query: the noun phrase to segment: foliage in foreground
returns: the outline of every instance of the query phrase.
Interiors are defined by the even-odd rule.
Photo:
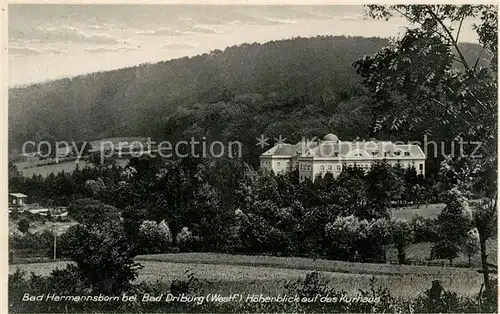
[[[134,284],[120,294],[115,294],[120,300],[104,302],[83,301],[79,302],[67,301],[22,301],[23,296],[27,293],[32,296],[52,294],[59,295],[101,295],[85,287],[75,266],[68,266],[65,270],[55,270],[50,277],[41,277],[33,274],[29,277],[21,270],[9,275],[9,311],[15,313],[26,312],[50,313],[69,312],[204,312],[286,312],[367,313],[401,313],[486,312],[496,312],[496,294],[474,298],[460,296],[453,292],[443,290],[437,281],[433,282],[431,287],[412,300],[397,299],[391,295],[387,288],[377,287],[374,276],[370,282],[370,290],[361,290],[356,294],[350,294],[332,287],[318,272],[311,272],[305,278],[285,284],[281,297],[286,295],[292,298],[293,302],[274,302],[244,301],[215,302],[205,299],[201,302],[193,297],[201,297],[213,292],[202,289],[202,282],[189,272],[184,280],[175,280],[169,284],[163,282]],[[191,302],[165,301],[168,294],[190,298]],[[163,295],[160,302],[146,301],[142,299],[145,294],[156,297]],[[128,297],[137,295],[137,299],[131,301]],[[112,294],[100,294],[104,297]],[[128,301],[123,301],[125,295]]]

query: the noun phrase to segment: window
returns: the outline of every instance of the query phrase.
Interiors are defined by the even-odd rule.
[[[329,165],[328,168],[329,171],[333,170],[332,169],[332,165]]]
[[[399,156],[401,154],[399,153],[401,152],[398,151],[394,152],[395,157],[396,156]]]
[[[325,171],[325,169],[324,165],[321,165],[320,168],[321,171]]]
[[[405,156],[410,156],[410,152],[405,152]]]
[[[423,164],[421,164],[423,163],[419,164],[419,170],[422,171],[423,171]]]
[[[307,170],[311,170],[311,166],[309,166],[311,165],[307,166]]]
[[[277,162],[277,166],[279,167],[280,166],[280,162]]]
[[[384,152],[384,157],[387,157],[389,155],[389,151],[385,151],[387,152]]]
[[[379,152],[377,151],[373,151],[372,154],[373,156],[377,156]]]
[[[341,171],[341,165],[337,165],[337,171]]]

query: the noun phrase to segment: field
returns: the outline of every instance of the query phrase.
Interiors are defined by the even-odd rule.
[[[406,251],[406,257],[408,261],[423,261],[427,260],[430,256],[431,249],[432,247],[432,243],[416,243],[409,246]],[[491,239],[486,241],[486,247],[488,256],[488,260],[490,263],[497,264],[497,250],[498,246],[497,239]],[[460,254],[459,257],[453,260],[453,265],[466,267],[468,264],[468,258],[465,254]],[[387,257],[389,261],[393,262],[397,262],[397,250],[392,246],[387,249]],[[471,266],[477,268],[481,266],[480,257],[478,253],[471,258]],[[439,260],[435,262],[441,261],[448,267],[449,260]]]
[[[415,297],[430,286],[432,280],[441,279],[444,288],[465,295],[473,295],[479,292],[482,277],[473,269],[469,269],[446,267],[433,267],[400,265],[351,263],[335,261],[259,256],[240,256],[210,253],[183,253],[140,256],[136,259],[145,267],[140,270],[138,280],[170,282],[175,279],[184,279],[186,271],[190,271],[203,282],[202,289],[206,291],[224,293],[263,293],[269,295],[285,292],[283,287],[287,281],[294,281],[304,277],[312,270],[318,270],[324,277],[330,281],[329,285],[338,289],[342,289],[349,293],[356,293],[359,289],[370,290],[370,279],[374,277],[376,286],[387,287],[394,296],[409,298]],[[54,262],[54,263],[10,265],[9,272],[14,272],[17,268],[43,275],[48,275],[53,268],[65,266],[66,262]]]
[[[447,266],[443,267],[434,266],[355,263],[317,259],[290,257],[232,255],[212,253],[181,253],[176,254],[141,255],[135,259],[144,266],[139,273],[138,281],[154,282],[159,281],[168,283],[175,279],[186,279],[185,271],[191,271],[202,283],[202,292],[219,293],[226,295],[232,293],[260,293],[271,295],[286,292],[284,287],[287,282],[305,278],[306,274],[312,271],[318,271],[329,281],[329,285],[353,294],[360,289],[366,290],[370,289],[370,279],[375,277],[375,285],[388,288],[395,297],[414,298],[430,287],[432,280],[441,280],[443,288],[465,295],[473,296],[478,293],[483,279],[476,269],[481,264],[477,255],[472,258],[472,268],[448,267],[447,261],[443,261]],[[423,205],[416,209],[393,209],[393,216],[403,219],[411,219],[417,212],[426,217],[436,217],[444,206],[441,203],[427,206]],[[50,262],[48,263],[10,265],[9,272],[14,272],[17,268],[47,276],[55,267],[63,267],[69,262]],[[418,243],[410,246],[406,252],[409,261],[424,261],[430,256],[431,243]],[[497,260],[497,242],[494,238],[487,243],[489,261],[496,264]],[[392,246],[387,249],[388,261],[397,261],[397,252]],[[52,225],[47,223],[37,222],[32,225],[33,231],[39,231]],[[454,265],[467,265],[467,256],[461,256],[454,260]],[[17,228],[13,222],[9,222],[9,230]],[[67,223],[60,228],[68,228],[73,223]]]
[[[25,177],[31,177],[35,174],[38,175],[42,175],[42,177],[47,177],[51,173],[57,174],[62,171],[69,173],[74,172],[77,163],[80,169],[86,167],[93,166],[89,164],[84,160],[79,160],[78,162],[74,161],[63,161],[58,163],[47,165],[39,166],[35,166],[36,163],[32,162],[22,162],[16,163],[17,170]],[[125,166],[129,159],[117,159],[116,161],[119,166]]]
[[[392,217],[396,219],[409,220],[418,215],[422,216],[426,218],[437,218],[437,217],[441,211],[445,206],[445,204],[430,204],[426,205],[424,204],[414,208],[411,207],[395,208],[391,210],[392,214]]]

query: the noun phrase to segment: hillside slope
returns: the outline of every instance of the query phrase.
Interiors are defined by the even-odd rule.
[[[312,38],[297,38],[266,43],[235,46],[190,58],[185,58],[100,73],[96,73],[9,90],[9,148],[11,152],[19,150],[24,141],[87,140],[119,136],[149,136],[157,140],[189,140],[190,136],[205,136],[210,139],[238,140],[248,143],[245,154],[255,157],[261,152],[255,148],[255,137],[261,134],[276,136],[280,134],[292,141],[298,140],[303,136],[316,136],[334,132],[343,138],[366,137],[370,135],[371,112],[369,108],[369,100],[359,85],[359,79],[352,66],[352,62],[367,54],[372,54],[389,44],[387,39],[375,38],[319,36]]]

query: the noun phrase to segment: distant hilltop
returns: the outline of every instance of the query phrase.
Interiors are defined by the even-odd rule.
[[[370,115],[359,78],[351,64],[366,55],[373,54],[389,44],[388,39],[338,36],[319,36],[311,38],[296,38],[269,42],[264,44],[244,44],[192,57],[75,77],[9,90],[9,151],[19,149],[25,141],[54,140],[81,140],[91,138],[117,138],[124,134],[147,134],[156,140],[185,140],[193,136],[222,140],[235,139],[247,143],[272,128],[275,134],[286,134],[290,124],[298,134],[325,134],[332,130],[343,138],[369,138]],[[467,58],[474,61],[481,50],[479,46],[467,44]],[[262,152],[250,148],[244,153],[256,161]],[[281,123],[276,124],[278,116]]]

